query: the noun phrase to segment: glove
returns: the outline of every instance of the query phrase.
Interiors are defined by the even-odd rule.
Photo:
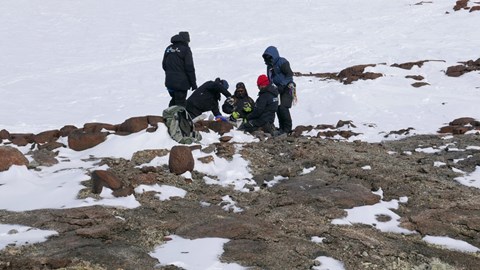
[[[289,90],[289,94],[293,96],[293,100],[292,104],[295,105],[297,104],[298,100],[296,92],[296,84],[294,82],[290,82],[287,86]]]
[[[228,122],[228,119],[221,115],[217,115],[215,118],[215,121],[220,122],[220,121],[227,122]]]
[[[244,111],[248,113],[252,111],[252,107],[250,103],[245,103],[243,109]]]
[[[233,106],[235,102],[235,99],[232,97],[230,97],[226,100],[228,104]]]
[[[287,86],[289,90],[289,94],[292,95],[296,92],[296,84],[294,82],[290,82]]]
[[[191,87],[191,89],[192,91],[196,89],[197,89],[197,87],[196,83],[193,83]]]
[[[235,120],[239,118],[240,117],[240,113],[236,111],[235,110],[232,114],[232,116]]]

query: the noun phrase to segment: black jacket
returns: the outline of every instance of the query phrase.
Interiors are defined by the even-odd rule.
[[[222,111],[227,114],[231,114],[235,111],[239,113],[239,118],[246,118],[246,116],[251,112],[246,112],[245,113],[244,108],[246,104],[250,104],[250,106],[253,110],[254,104],[254,103],[253,99],[248,96],[248,94],[247,93],[245,97],[241,98],[237,96],[237,89],[234,93],[233,97],[234,101],[233,104],[228,103],[228,100],[225,100],[224,104],[222,106]]]
[[[278,107],[278,91],[276,87],[271,84],[266,87],[260,90],[253,110],[247,117],[248,121],[254,126],[261,127],[268,123],[273,124],[275,119],[275,115]]]
[[[190,47],[188,46],[189,38],[188,32],[181,32],[171,38],[172,44],[167,47],[165,51],[162,66],[165,72],[165,85],[168,89],[176,91],[186,91],[191,88],[196,89],[196,77],[192,53]]]
[[[190,114],[193,119],[204,112],[212,111],[215,116],[220,115],[219,106],[220,94],[222,94],[227,98],[231,96],[230,92],[226,89],[224,87],[221,82],[216,80],[217,81],[208,81],[203,84],[197,89],[193,93],[186,101],[186,109]]]

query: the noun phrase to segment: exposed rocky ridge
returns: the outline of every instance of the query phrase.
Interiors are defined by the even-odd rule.
[[[380,63],[376,64],[365,64],[348,67],[338,72],[309,73],[295,72],[295,76],[301,76],[316,77],[322,80],[335,80],[345,84],[349,84],[359,80],[373,80],[384,76],[381,73],[365,72],[365,68],[370,67],[374,67],[378,65],[386,65],[386,63]],[[466,73],[474,71],[480,71],[480,58],[478,59],[459,62],[459,65],[447,67],[445,75],[452,77],[458,77]],[[416,66],[420,68],[427,62],[446,62],[443,60],[421,60],[421,61],[401,63],[400,64],[394,63],[389,66],[409,70]],[[429,85],[429,83],[421,81],[425,78],[420,75],[407,75],[406,78],[416,80],[419,82],[412,83],[412,86],[417,88],[422,86]]]
[[[156,246],[166,240],[165,235],[174,234],[187,238],[220,237],[232,239],[226,245],[222,260],[237,263],[257,269],[308,269],[315,264],[314,258],[323,255],[333,257],[344,262],[347,269],[477,269],[480,262],[480,255],[447,250],[428,244],[420,239],[425,235],[449,236],[480,247],[480,209],[479,190],[461,185],[452,179],[459,175],[453,171],[452,166],[470,173],[480,164],[480,151],[472,149],[463,151],[450,151],[449,148],[465,149],[469,146],[480,146],[479,134],[453,136],[446,139],[435,135],[411,137],[407,139],[373,144],[362,142],[345,142],[313,137],[280,137],[243,145],[241,155],[250,161],[254,180],[262,187],[260,191],[245,193],[218,186],[206,185],[202,179],[203,174],[194,171],[190,180],[169,172],[168,166],[139,168],[135,166],[165,153],[169,150],[148,150],[137,152],[131,160],[107,159],[99,161],[110,166],[109,172],[118,176],[121,181],[134,187],[143,183],[156,183],[177,186],[188,192],[186,197],[162,202],[151,193],[135,194],[142,206],[135,209],[119,209],[98,206],[74,209],[56,210],[51,209],[20,212],[0,211],[0,223],[17,224],[58,231],[60,236],[51,237],[48,241],[29,246],[10,247],[0,252],[0,269],[153,269],[157,262],[147,254]],[[394,212],[401,216],[402,227],[418,232],[411,235],[384,233],[367,225],[342,226],[330,224],[332,220],[345,215],[344,209],[377,203],[381,198],[370,191],[379,189],[384,190],[384,201],[406,196],[410,199]],[[222,142],[202,150],[221,152],[226,159],[234,153],[235,143]],[[221,196],[230,195],[244,211],[236,213],[223,211]],[[430,154],[414,151],[418,148],[435,147],[449,145],[438,153]],[[290,177],[271,188],[263,184],[277,175]],[[91,181],[87,181],[85,190],[79,196],[92,196]],[[312,236],[326,237],[323,244],[310,241]],[[311,173],[303,175],[302,169],[316,167]],[[445,166],[433,167],[435,161],[445,162]],[[179,269],[173,266],[164,266],[159,269]],[[210,203],[209,207],[201,206],[200,202]],[[361,169],[367,165],[371,166],[371,170]]]

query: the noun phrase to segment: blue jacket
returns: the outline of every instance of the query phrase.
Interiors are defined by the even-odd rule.
[[[290,63],[284,58],[279,55],[277,48],[273,46],[269,46],[262,55],[265,59],[265,55],[272,57],[272,63],[266,63],[267,67],[267,75],[270,81],[274,83],[277,87],[281,95],[286,89],[287,84],[293,81],[293,72],[290,67]]]

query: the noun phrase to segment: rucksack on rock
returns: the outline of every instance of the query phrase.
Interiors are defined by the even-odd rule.
[[[199,132],[195,130],[193,122],[189,114],[184,107],[180,106],[171,106],[163,111],[163,116],[166,125],[168,129],[168,132],[172,139],[180,143],[185,144],[190,144],[195,142],[199,142],[202,138]]]

